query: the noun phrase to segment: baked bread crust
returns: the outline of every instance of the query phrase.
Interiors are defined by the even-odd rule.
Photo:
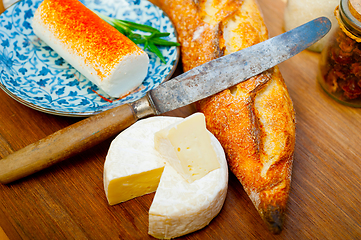
[[[291,101],[278,68],[273,68],[264,73],[252,78],[244,84],[237,85],[234,94],[230,90],[226,90],[199,103],[199,109],[205,114],[207,121],[207,127],[219,140],[226,152],[228,164],[231,170],[240,181],[262,218],[273,233],[278,233],[282,230],[290,187],[295,140],[294,113]]]
[[[199,111],[203,112],[206,116],[207,128],[215,135],[222,145],[226,153],[229,166],[231,170],[239,180],[270,231],[276,234],[282,231],[290,188],[295,140],[295,113],[288,91],[278,67],[274,67],[244,82],[201,101],[196,104]],[[152,0],[152,2],[164,10],[173,22],[176,28],[181,45],[183,68],[186,71],[213,59],[253,45],[267,39],[268,33],[258,6],[255,0],[202,0],[195,2],[188,0]]]

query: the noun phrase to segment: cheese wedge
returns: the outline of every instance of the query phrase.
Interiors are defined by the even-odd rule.
[[[201,178],[210,172],[220,167],[215,150],[213,149],[210,136],[206,130],[205,118],[202,113],[195,113],[189,117],[184,121],[170,125],[170,126],[155,133],[155,149],[160,152],[170,165],[188,182],[192,182]]]
[[[110,96],[117,98],[129,93],[140,85],[147,75],[149,62],[149,58],[147,54],[129,39],[103,20],[77,0],[44,0],[35,12],[32,24],[33,30],[35,34],[55,51],[66,61]]]
[[[157,190],[149,210],[149,226],[148,233],[157,238],[172,238],[184,235],[198,230],[204,227],[220,212],[225,200],[228,184],[228,169],[223,149],[216,138],[209,132],[212,147],[217,157],[219,168],[211,171],[203,177],[190,183],[185,180],[165,159],[154,147],[154,134],[172,124],[183,122],[184,118],[158,116],[145,119],[139,121],[118,135],[111,144],[104,166],[104,186],[108,201],[114,203],[149,193],[153,187]],[[121,191],[122,186],[133,190]]]

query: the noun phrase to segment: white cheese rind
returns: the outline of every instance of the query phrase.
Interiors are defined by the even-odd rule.
[[[32,22],[32,27],[35,34],[37,36],[48,45],[73,67],[107,94],[112,97],[118,98],[128,94],[139,86],[147,76],[148,72],[149,58],[147,53],[139,48],[139,51],[135,52],[131,52],[124,56],[111,70],[108,76],[102,79],[94,68],[102,68],[98,65],[89,64],[83,56],[84,53],[73,51],[71,43],[67,42],[63,42],[55,36],[51,29],[46,27],[45,23],[42,19],[40,13],[36,12]]]
[[[228,169],[225,156],[223,149],[217,139],[210,133],[213,145],[221,167],[209,173],[202,178],[191,183],[189,183],[170,166],[166,163],[164,159],[154,148],[154,133],[184,119],[175,117],[164,117],[158,116],[140,120],[117,136],[112,143],[108,153],[104,168],[104,182],[106,190],[106,181],[123,176],[137,173],[165,165],[161,179],[151,206],[149,210],[149,234],[158,238],[172,238],[190,233],[198,230],[206,226],[220,211],[224,203],[227,191],[228,183]],[[121,158],[126,155],[126,158]]]
[[[226,197],[228,184],[228,168],[223,148],[215,137],[209,133],[220,164],[220,168],[212,171],[202,178],[191,183],[189,183],[171,167],[168,165],[165,166],[158,188],[149,211],[149,234],[155,237],[164,239],[175,238],[198,230],[206,226],[220,211],[224,203]]]
[[[164,167],[165,163],[160,154],[154,148],[154,135],[155,129],[168,126],[168,121],[163,120],[161,116],[156,118],[150,118],[139,121],[126,129],[113,140],[108,151],[104,165],[103,180],[105,193],[109,203],[113,205],[121,201],[114,202],[114,200],[110,200],[109,187],[110,182],[120,178],[126,177],[157,169]],[[173,122],[177,120],[180,122],[181,118],[172,118]],[[131,198],[126,199],[130,200]]]

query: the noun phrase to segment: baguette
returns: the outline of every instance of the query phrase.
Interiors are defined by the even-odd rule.
[[[270,231],[276,235],[282,231],[290,188],[295,141],[295,113],[288,91],[278,67],[274,67],[246,81],[197,103],[197,109],[205,114],[207,127],[218,139],[226,152],[229,167],[242,184],[244,189]],[[255,0],[211,0],[207,1],[203,0],[195,2],[191,0],[152,0],[152,2],[164,10],[173,22],[177,31],[181,45],[183,69],[187,71],[208,61],[264,41],[268,38],[268,32],[259,8]]]

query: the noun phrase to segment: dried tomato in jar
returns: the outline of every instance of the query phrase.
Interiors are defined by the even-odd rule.
[[[319,81],[324,90],[332,97],[338,101],[345,104],[356,107],[361,107],[361,13],[361,0],[341,0],[339,5],[334,12],[339,24],[339,28],[336,28],[332,34],[329,41],[323,50],[321,55],[318,78]]]

